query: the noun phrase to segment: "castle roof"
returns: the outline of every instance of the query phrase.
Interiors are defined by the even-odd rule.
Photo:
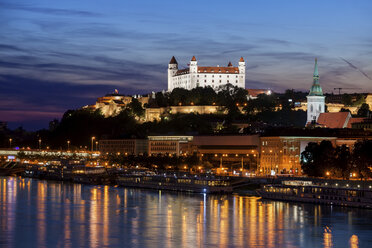
[[[169,63],[170,64],[178,64],[174,56],[173,55]]]
[[[191,60],[192,61],[196,61],[196,59],[194,55]]]
[[[232,67],[233,66],[231,62],[231,60],[228,64],[228,67]]]
[[[239,68],[237,67],[230,66],[228,67],[198,67],[198,73],[221,73],[221,74],[225,73],[234,74],[238,74],[239,72]]]
[[[245,62],[242,56],[239,61],[240,62]]]
[[[219,66],[213,67],[203,67],[199,66],[198,69],[197,73],[205,73],[224,74],[239,74],[239,69],[240,68],[231,66],[229,67],[217,67]],[[186,74],[187,74],[190,72],[189,68],[185,69],[181,69],[176,72],[175,76]]]
[[[189,72],[189,68],[185,69],[183,69],[177,70],[176,75],[175,73],[176,76],[186,74],[190,73]]]

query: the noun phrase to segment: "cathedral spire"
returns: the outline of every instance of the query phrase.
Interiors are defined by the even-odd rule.
[[[315,62],[313,78],[313,83],[309,93],[309,96],[323,96],[322,88],[321,87],[319,83],[319,74],[318,69],[317,58],[315,58]]]
[[[315,79],[319,80],[319,75],[318,71],[317,58],[315,58],[314,74],[313,76],[315,81]]]

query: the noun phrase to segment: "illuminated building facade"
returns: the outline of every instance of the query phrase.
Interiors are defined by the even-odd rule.
[[[191,150],[191,143],[193,139],[193,136],[148,136],[148,151],[149,155],[172,155],[177,156],[185,154],[189,154]]]
[[[116,154],[121,153],[119,154],[136,155],[140,155],[148,152],[148,140],[146,139],[114,139],[112,140],[100,140],[98,144],[99,146],[99,150],[101,154]]]
[[[335,146],[336,144],[337,137],[312,137],[290,136],[272,136],[268,137],[260,137],[261,148],[260,161],[260,167],[259,172],[266,175],[285,174],[290,174],[301,175],[301,163],[300,165],[301,154],[305,149],[308,143],[313,142],[320,142],[324,140],[330,140]]]
[[[171,91],[175,88],[183,88],[189,90],[198,87],[205,87],[209,86],[216,90],[221,86],[228,84],[242,88],[245,88],[245,60],[241,57],[238,63],[238,67],[234,67],[230,61],[226,67],[214,66],[199,66],[194,55],[189,64],[189,68],[183,69],[178,69],[178,63],[174,56],[170,61],[168,67],[168,91]]]
[[[106,94],[105,96],[101,97],[98,98],[95,105],[89,105],[84,107],[84,108],[88,108],[94,110],[100,110],[105,117],[115,116],[115,115],[119,114],[121,110],[127,106],[128,104],[132,102],[133,98],[137,99],[142,106],[143,108],[149,101],[150,96],[146,96],[136,95],[132,97],[133,96],[128,96],[120,94],[116,89],[114,93]]]
[[[222,166],[238,165],[238,167],[242,167],[245,169],[252,169],[256,171],[259,154],[259,135],[222,135],[220,136],[194,136],[193,145],[193,151],[196,151],[201,160],[218,163]]]

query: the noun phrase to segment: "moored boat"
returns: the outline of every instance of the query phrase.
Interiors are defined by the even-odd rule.
[[[274,185],[264,185],[258,190],[258,194],[262,197],[267,199],[289,201],[304,202],[309,203],[337,205],[344,206],[368,208],[372,208],[372,190],[368,189],[360,189],[340,187],[336,187],[320,186],[308,184],[278,184]]]
[[[117,177],[117,184],[121,186],[130,187],[135,187],[155,189],[181,191],[199,193],[231,193],[233,190],[235,184],[238,183],[238,180],[228,177],[208,177],[182,176],[180,177],[172,175],[160,174],[155,175],[129,174],[124,174]]]

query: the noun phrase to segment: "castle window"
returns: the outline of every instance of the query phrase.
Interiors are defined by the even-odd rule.
[[[237,78],[238,78],[237,74],[236,77]]]
[[[199,82],[199,80],[196,81]]]
[[[204,80],[205,83],[207,80]]]
[[[227,75],[227,78],[229,78],[229,75]]]
[[[212,84],[214,81],[215,80],[212,80]]]
[[[319,105],[319,112],[321,112],[321,105]]]
[[[229,80],[227,80],[227,83],[229,83]]]
[[[207,77],[207,75],[204,76]]]
[[[236,80],[236,83],[238,83],[238,80]]]
[[[211,76],[214,77],[214,75]],[[213,72],[213,71],[212,70],[212,72]]]
[[[310,105],[310,111],[313,112],[313,105]]]
[[[223,76],[219,75],[220,78]]]
[[[221,83],[221,80],[218,81]]]
[[[199,77],[199,75],[196,76]]]

